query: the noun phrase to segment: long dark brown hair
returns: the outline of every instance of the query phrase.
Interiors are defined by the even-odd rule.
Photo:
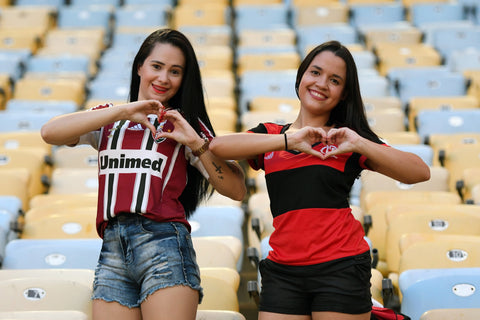
[[[347,127],[357,132],[361,136],[377,143],[382,143],[379,138],[370,127],[368,123],[362,98],[361,96],[357,70],[354,59],[349,50],[338,41],[328,41],[312,49],[304,59],[298,69],[296,79],[295,88],[298,97],[298,90],[302,77],[313,60],[318,54],[324,51],[329,51],[344,61],[346,65],[346,81],[344,89],[344,97],[332,111],[326,125],[330,126]]]
[[[200,129],[199,118],[208,128],[214,135],[214,131],[207,113],[204,99],[203,88],[199,65],[193,48],[186,36],[179,31],[167,28],[154,31],[145,39],[135,57],[132,65],[130,91],[129,98],[131,102],[138,100],[140,82],[140,78],[137,72],[139,68],[150,54],[157,43],[165,43],[170,44],[180,49],[183,53],[186,63],[181,86],[176,94],[170,99],[168,103],[171,108],[179,109],[185,118],[194,129],[200,134]],[[189,164],[187,167],[187,184],[182,194],[179,199],[183,206],[187,217],[195,210],[201,200],[211,193],[208,182],[198,170]]]

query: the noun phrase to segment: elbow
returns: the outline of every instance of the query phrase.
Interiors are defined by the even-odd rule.
[[[407,181],[402,181],[403,183],[408,184],[414,184],[428,181],[431,177],[430,169],[429,167],[425,165],[417,171],[415,175],[413,175],[409,178],[405,179]]]
[[[216,137],[212,139],[209,145],[209,151],[213,153],[216,156],[220,158],[224,159],[226,158],[222,156],[222,146],[220,142],[219,144],[219,139]]]
[[[55,141],[54,137],[55,137],[53,130],[47,125],[43,125],[41,128],[40,133],[42,138],[46,143],[55,145],[56,144]]]

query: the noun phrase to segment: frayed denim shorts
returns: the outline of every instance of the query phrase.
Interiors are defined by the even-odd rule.
[[[103,243],[94,279],[92,299],[101,299],[108,302],[114,301],[130,308],[138,307],[151,294],[160,289],[175,286],[183,285],[199,291],[199,304],[203,296],[203,291],[200,285],[200,272],[198,267],[190,233],[184,224],[172,222],[160,223],[135,214],[121,214],[109,223],[104,233]]]

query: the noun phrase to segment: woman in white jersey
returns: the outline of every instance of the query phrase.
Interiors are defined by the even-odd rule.
[[[99,182],[97,228],[99,236],[103,238],[103,245],[95,275],[93,291],[93,319],[123,319],[176,319],[195,320],[197,306],[203,297],[199,271],[190,235],[190,226],[187,219],[201,201],[211,194],[211,186],[221,194],[240,201],[246,193],[243,170],[235,161],[226,161],[218,158],[208,151],[208,145],[214,134],[205,106],[199,67],[192,45],[182,33],[169,29],[161,29],[154,32],[145,39],[134,59],[132,68],[129,103],[114,106],[108,103],[87,110],[55,117],[43,126],[41,133],[44,140],[52,145],[67,145],[90,144],[99,151]]]

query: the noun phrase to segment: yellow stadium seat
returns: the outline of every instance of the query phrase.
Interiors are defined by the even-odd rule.
[[[214,267],[212,268],[201,268],[200,271],[202,286],[204,290],[204,298],[202,302],[198,307],[199,310],[225,310],[239,312],[239,304],[237,294],[240,281],[240,275],[236,270],[229,268],[222,268]]]
[[[459,320],[480,319],[480,308],[446,308],[444,309],[433,309],[427,311],[421,315],[420,320]]]
[[[60,270],[56,269],[6,270],[4,269],[0,271],[0,312],[48,311],[77,311],[87,314],[87,319],[91,319],[91,295],[94,276],[94,271],[85,269],[68,269]]]

